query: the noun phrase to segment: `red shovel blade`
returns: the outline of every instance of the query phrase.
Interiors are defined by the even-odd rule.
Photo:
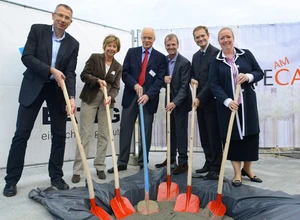
[[[176,200],[175,206],[174,207],[174,211],[179,212],[185,212],[198,213],[200,208],[200,201],[199,197],[193,194],[191,194],[191,186],[187,186],[187,192],[179,195]]]
[[[117,219],[122,219],[127,217],[135,213],[135,210],[131,203],[128,199],[128,198],[121,196],[116,192],[116,197],[112,199],[111,198],[110,204],[113,211]],[[118,190],[120,189],[116,189],[116,191]]]
[[[179,188],[178,184],[177,184],[173,182],[167,182],[169,181],[165,182],[164,182],[159,185],[157,199],[158,202],[171,201],[175,201],[177,197],[179,194]]]
[[[91,208],[90,211],[93,215],[97,216],[99,219],[104,220],[111,220],[112,218],[105,210],[98,206],[97,206],[94,198],[90,199]]]
[[[202,215],[207,218],[213,220],[221,220],[225,214],[226,212],[226,207],[222,202],[222,196],[223,195],[219,194],[217,195],[217,199],[212,201],[208,203],[205,209],[203,210]]]

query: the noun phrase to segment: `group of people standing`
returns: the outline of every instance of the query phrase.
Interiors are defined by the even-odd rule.
[[[141,34],[142,46],[129,49],[122,65],[115,60],[114,56],[121,48],[120,39],[114,35],[107,35],[103,42],[103,53],[90,55],[80,76],[85,85],[81,92],[80,134],[83,146],[87,155],[92,128],[96,115],[98,120],[98,134],[97,151],[94,161],[94,166],[99,179],[105,179],[105,158],[109,135],[105,106],[109,104],[111,113],[120,88],[121,77],[124,84],[120,130],[120,148],[118,160],[118,171],[126,170],[130,154],[130,149],[135,122],[139,113],[139,104],[144,105],[144,113],[147,159],[150,151],[153,119],[158,107],[160,90],[170,83],[170,103],[166,104],[165,110],[171,112],[171,162],[174,175],[184,173],[188,171],[188,114],[192,107],[196,108],[201,142],[205,156],[205,163],[201,169],[197,169],[195,173],[208,173],[201,178],[213,180],[218,179],[229,118],[232,111],[236,112],[228,158],[232,163],[234,171],[233,186],[242,186],[242,176],[248,176],[251,181],[262,182],[251,170],[251,162],[258,160],[259,132],[258,114],[254,84],[263,78],[263,72],[250,51],[234,47],[234,34],[230,28],[222,28],[218,35],[221,51],[209,43],[210,34],[205,26],[197,26],[193,32],[194,41],[201,48],[194,55],[191,63],[178,52],[179,40],[175,34],[166,35],[164,42],[167,56],[154,49],[155,34],[153,28],[144,28]],[[60,3],[52,14],[53,25],[33,24],[29,33],[22,57],[22,62],[27,68],[24,74],[19,97],[19,107],[15,133],[8,156],[6,182],[3,192],[6,197],[15,196],[18,190],[16,186],[22,175],[26,147],[38,113],[44,101],[46,101],[51,120],[52,142],[48,168],[52,186],[64,191],[70,187],[64,180],[62,168],[65,148],[67,114],[76,113],[75,92],[76,76],[75,72],[79,47],[79,42],[65,31],[72,22],[72,8]],[[83,166],[77,149],[73,169],[72,183],[78,183],[83,172]],[[73,111],[68,113],[60,86],[61,79],[65,81]],[[234,95],[237,83],[241,85],[240,99],[234,102]],[[143,170],[143,153],[140,145],[138,164]],[[190,85],[197,87],[196,99],[192,100]],[[105,99],[102,88],[107,88],[109,98]],[[157,168],[166,166],[166,161],[155,165]],[[106,171],[112,174],[115,169],[111,168]]]

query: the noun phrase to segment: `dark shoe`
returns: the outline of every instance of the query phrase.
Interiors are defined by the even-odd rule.
[[[195,170],[196,173],[205,173],[210,171],[208,166],[204,165],[203,168]]]
[[[159,168],[167,166],[167,158],[164,162],[157,164],[154,165],[156,166],[154,167]]]
[[[144,165],[139,165],[140,170],[142,170],[144,167]]]
[[[71,182],[72,180],[72,183],[76,183],[75,184],[79,182],[80,182],[80,175],[73,174],[72,178]]]
[[[186,164],[181,165],[177,166],[177,167],[173,172],[174,176],[175,175],[184,173],[188,171],[188,165]]]
[[[204,175],[202,175],[198,173],[192,173],[192,178],[204,178]]]
[[[251,181],[260,183],[263,182],[261,179],[256,176],[252,176],[254,177],[252,178],[247,174],[249,173],[245,173],[247,172],[243,169],[241,171],[241,175],[244,176],[245,176],[249,177]]]
[[[158,168],[164,167],[167,166],[167,158],[164,162],[159,164],[155,164],[155,167]],[[171,165],[170,163],[171,167],[171,169],[176,169],[177,165],[176,162],[172,161],[174,162],[171,161]]]
[[[10,185],[6,184],[3,190],[3,195],[7,197],[11,197],[16,195],[17,193],[17,189],[16,185]]]
[[[62,178],[59,179],[51,180],[51,185],[59,190],[65,190],[69,189],[69,185],[66,183],[65,182]]]
[[[104,171],[99,171],[97,170],[96,172],[99,179],[105,180],[106,179],[106,175]]]
[[[218,180],[219,178],[219,176],[217,172],[211,171],[202,178],[205,180]]]
[[[239,180],[234,180],[233,179],[232,184],[234,187],[238,187],[242,185],[242,182]]]
[[[127,165],[119,165],[117,166],[118,170],[118,171],[122,171],[127,170]],[[108,169],[107,173],[111,173],[110,174],[114,173],[114,168],[113,167],[110,169]]]
[[[171,163],[173,162],[171,162],[170,168],[172,169],[170,170],[174,170],[178,167],[177,166],[176,162]]]

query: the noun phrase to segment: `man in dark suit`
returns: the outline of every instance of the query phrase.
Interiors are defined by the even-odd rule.
[[[191,65],[189,61],[184,57],[178,53],[179,42],[177,36],[174,34],[170,34],[165,37],[165,47],[168,53],[167,59],[168,65],[167,72],[165,78],[165,83],[170,85],[170,103],[166,104],[166,111],[171,111],[171,163],[175,168],[177,151],[178,151],[178,165],[172,174],[180,174],[186,172],[188,169],[188,157],[187,153],[188,147],[188,113],[191,109],[192,104],[192,100],[191,91],[189,86]],[[167,165],[167,159],[162,163],[156,165],[156,169]]]
[[[141,35],[142,45],[143,46],[129,49],[124,60],[123,66],[122,79],[125,85],[123,93],[122,104],[122,113],[120,127],[120,150],[118,160],[118,171],[126,170],[130,154],[130,149],[133,131],[135,122],[139,113],[139,105],[143,104],[146,140],[147,156],[148,157],[151,144],[152,128],[153,119],[158,107],[160,89],[163,86],[166,69],[166,63],[165,56],[161,53],[155,50],[152,46],[155,40],[155,34],[153,28],[143,28]],[[139,149],[139,154],[138,163],[141,170],[143,167],[143,153],[141,143]],[[114,172],[113,168],[110,168],[107,173],[112,173]]]
[[[193,100],[193,106],[197,106],[197,116],[201,143],[205,156],[205,163],[203,168],[196,170],[196,173],[204,173],[208,172],[203,179],[210,179],[217,180],[222,159],[222,145],[219,132],[217,117],[215,98],[209,88],[208,82],[209,64],[211,59],[216,55],[219,50],[208,42],[210,36],[207,27],[203,26],[198,26],[193,31],[194,40],[201,49],[193,55],[192,64],[192,69],[191,74],[192,78],[191,83],[192,85],[197,84],[197,95],[195,100]],[[193,177],[203,177],[201,175]]]
[[[17,191],[16,185],[21,177],[24,165],[24,160],[27,143],[34,125],[37,116],[44,101],[46,101],[51,120],[51,129],[52,139],[51,152],[48,165],[49,175],[51,179],[51,185],[61,190],[68,189],[69,187],[62,178],[63,174],[62,168],[64,156],[66,135],[66,123],[67,113],[63,93],[60,87],[62,80],[65,80],[66,85],[70,99],[73,113],[75,113],[75,88],[76,76],[75,72],[79,47],[79,43],[70,35],[64,31],[71,25],[73,10],[68,6],[60,3],[52,14],[53,25],[33,24],[29,33],[22,57],[22,62],[27,68],[25,72],[21,86],[19,98],[19,107],[16,126],[16,131],[14,135],[9,153],[6,170],[7,174],[5,178],[6,185],[3,191],[4,196],[10,197],[16,195]]]

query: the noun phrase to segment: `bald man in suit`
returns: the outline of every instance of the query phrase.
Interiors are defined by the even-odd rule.
[[[147,159],[148,159],[151,143],[153,119],[158,107],[160,90],[164,83],[164,78],[166,71],[167,64],[164,55],[152,47],[155,40],[155,34],[153,28],[144,28],[141,33],[142,47],[130,48],[127,53],[123,64],[122,79],[125,85],[122,100],[122,111],[120,127],[120,150],[118,160],[118,171],[127,170],[127,166],[130,154],[130,150],[134,125],[138,115],[139,115],[139,104],[143,105],[146,141]],[[143,151],[140,140],[138,163],[141,170],[143,167]],[[147,62],[145,66],[145,71],[142,71],[145,58]],[[107,173],[113,173],[115,169],[111,168]]]

